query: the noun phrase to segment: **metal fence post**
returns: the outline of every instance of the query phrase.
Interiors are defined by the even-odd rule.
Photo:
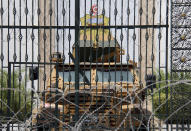
[[[7,98],[7,116],[9,120],[10,115],[11,117],[10,113],[10,109],[11,95],[11,90],[8,89],[11,89],[11,65],[12,64],[8,63],[8,85]],[[9,128],[9,122],[7,126],[7,131],[11,130]]]
[[[79,55],[78,57],[79,52],[79,48],[78,44],[79,40],[79,34],[80,18],[80,3],[79,5],[80,0],[75,0],[75,48],[76,46],[75,51],[75,92],[76,90],[75,97],[75,105],[76,103],[75,110],[75,120],[76,122],[79,118],[79,109],[78,104],[79,106],[79,101],[78,96],[79,98],[79,91],[78,93],[79,87]]]

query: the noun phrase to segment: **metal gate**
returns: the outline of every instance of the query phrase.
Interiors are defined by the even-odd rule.
[[[165,0],[0,0],[0,33],[0,51],[0,126],[0,130],[70,130],[74,131],[83,130],[85,131],[90,130],[190,130],[190,70],[189,64],[190,60],[190,37],[189,33],[190,20],[190,0],[175,0],[171,1]]]

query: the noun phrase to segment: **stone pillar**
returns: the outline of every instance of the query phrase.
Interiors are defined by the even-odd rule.
[[[50,63],[50,55],[54,52],[55,42],[55,30],[51,28],[45,29],[41,28],[40,31],[40,51],[40,58],[41,58],[40,62]],[[40,6],[39,7],[41,12],[39,17],[40,25],[38,26],[54,26],[55,24],[55,0],[48,0],[50,1],[44,0],[39,0],[40,4]],[[40,91],[42,91],[45,87],[46,89],[46,84],[47,80],[50,76],[50,71],[53,66],[52,66],[49,64],[45,65],[45,67],[44,68],[42,63],[40,70],[39,83],[40,81]],[[45,80],[45,86],[44,84],[44,80]],[[44,78],[45,78],[46,75],[46,81]],[[46,74],[45,76],[43,75]]]
[[[141,34],[139,37],[139,64],[138,64],[141,69],[140,74],[142,83],[144,88],[146,86],[145,77],[148,74],[152,74],[152,67],[154,72],[153,73],[157,71],[156,68],[157,68],[156,64],[157,52],[156,47],[157,49],[157,41],[158,37],[156,29],[153,29],[152,26],[154,24],[156,25],[156,13],[154,16],[155,20],[154,18],[153,20],[153,12],[154,14],[157,7],[157,5],[153,5],[153,1],[155,0],[144,0],[142,1],[142,5],[141,6],[139,1],[139,18],[141,18],[141,20],[140,24],[143,25],[150,25],[150,27],[148,28],[140,29],[141,33]],[[149,115],[152,115],[153,109],[151,97],[147,97],[147,100],[144,100],[143,105],[143,110],[148,113],[146,114],[150,117]],[[157,126],[160,121],[159,119],[154,116],[154,118],[152,117],[154,119],[151,119],[151,124],[153,124],[158,127],[159,126]],[[148,1],[148,3],[146,2]],[[154,22],[152,21],[154,20]],[[141,45],[141,49],[140,47]]]
[[[150,27],[148,28],[140,29],[141,35],[139,35],[139,64],[138,64],[141,69],[140,76],[141,74],[141,80],[145,86],[145,75],[148,74],[152,74],[152,68],[153,66],[153,70],[156,71],[156,61],[157,55],[156,51],[157,44],[156,46],[156,41],[158,37],[156,30]],[[141,17],[141,23],[139,24],[146,26],[144,25],[148,25],[152,26],[153,24],[153,11],[155,7],[153,5],[153,0],[148,0],[148,5],[147,7],[147,2],[144,0],[143,1],[141,6],[139,2],[139,12],[143,12],[141,13],[139,13],[139,22]],[[155,21],[154,19],[154,24],[156,24],[156,20]],[[155,19],[156,19],[156,15],[155,14]],[[153,33],[154,31],[154,35]]]

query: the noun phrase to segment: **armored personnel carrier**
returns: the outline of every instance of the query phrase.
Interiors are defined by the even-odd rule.
[[[131,124],[136,127],[141,126],[141,104],[144,99],[144,95],[141,90],[138,80],[137,75],[133,75],[133,69],[136,65],[131,62],[130,61],[128,65],[126,64],[121,65],[120,63],[103,63],[105,64],[98,63],[94,63],[84,62],[80,64],[80,69],[85,74],[80,74],[79,78],[80,84],[79,91],[75,90],[75,75],[74,64],[68,65],[70,64],[59,64],[58,68],[56,66],[52,69],[51,76],[47,82],[47,87],[42,96],[41,99],[42,100],[40,108],[37,113],[35,110],[33,113],[36,118],[33,121],[37,127],[46,128],[48,129],[51,124],[55,126],[55,122],[58,122],[59,127],[61,130],[64,126],[72,124],[75,114],[75,93],[79,92],[79,112],[83,126],[99,129],[105,129],[112,130],[118,127],[122,122],[124,127],[125,128],[131,128]],[[59,114],[59,120],[55,119],[56,114]],[[84,78],[85,76],[89,83],[85,82]],[[135,118],[129,118],[129,113]]]
[[[73,63],[67,64],[63,64],[61,54],[57,52],[52,55],[52,62],[56,63],[51,72],[50,78],[48,78],[46,89],[42,93],[40,108],[33,111],[33,125],[36,125],[38,130],[52,130],[56,128],[60,130],[66,129],[67,130],[72,130],[72,128],[78,128],[82,130],[112,130],[117,129],[122,130],[139,129],[144,124],[141,109],[141,105],[144,100],[144,94],[138,80],[136,69],[137,64],[131,61],[124,65],[120,60],[121,56],[124,55],[124,50],[119,45],[116,39],[113,37],[108,29],[89,29],[85,30],[81,30],[80,35],[79,48],[80,52],[79,59],[79,90],[75,91],[75,66]],[[76,91],[79,95],[78,99],[79,119],[77,122],[74,120],[76,108],[75,99]],[[81,19],[81,24],[86,25],[95,24],[92,22],[96,17],[91,18],[88,14],[86,17],[86,24],[84,18]],[[106,25],[108,24],[108,19],[100,14],[98,22],[99,20]],[[73,53],[69,53],[69,55],[74,62],[75,60],[75,50],[76,46],[73,46]]]

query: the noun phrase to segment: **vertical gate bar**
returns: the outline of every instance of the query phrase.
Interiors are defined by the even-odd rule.
[[[159,70],[159,75],[158,73],[159,77],[157,80],[157,81],[161,81],[161,60],[160,62],[161,56],[161,36],[162,38],[161,34],[162,36],[161,29],[162,28],[159,28],[158,39],[159,45],[158,46],[158,50],[159,56],[158,54],[159,64],[158,66]],[[162,11],[161,13],[162,9],[161,11],[162,4],[162,0],[160,0],[160,4],[159,15],[159,24],[161,27],[161,19]],[[161,91],[159,90],[159,105],[161,105],[161,100],[160,102],[161,97],[161,93],[160,95]],[[159,122],[159,128],[163,128],[161,126],[161,119]],[[160,90],[161,85],[160,83],[158,84]],[[161,115],[163,114],[159,114],[159,116]]]
[[[26,96],[27,88],[27,78],[28,80],[27,73],[27,64],[25,64],[25,78],[24,89],[25,87],[24,92],[25,90],[24,95],[25,93],[24,98],[24,103],[27,103],[27,94]],[[27,104],[25,104],[24,108],[24,112],[23,113],[27,114]]]
[[[56,92],[56,96],[58,93],[58,60],[56,63],[56,89],[57,87]],[[55,115],[58,120],[59,120],[59,116],[58,107],[58,102],[54,103],[55,105]],[[59,129],[59,125],[57,125],[57,122],[55,122],[54,127],[56,131],[60,130]],[[59,97],[57,95],[56,97],[56,101],[58,101]]]
[[[52,51],[52,19],[53,9],[55,9],[55,0],[50,0],[49,4],[47,4],[48,6],[49,12],[48,10],[49,14],[48,12],[49,18],[49,30],[47,30],[47,32],[49,31],[49,37],[50,35],[49,40],[50,44],[49,45],[49,57],[50,65],[46,65],[49,66],[49,70],[48,73],[49,71],[50,86],[50,91],[52,87],[51,88],[52,79],[51,75],[52,63],[51,59],[52,59],[51,55]],[[55,109],[56,107],[54,114],[56,117],[57,119],[57,105],[58,104],[54,103],[55,105]],[[54,124],[54,127],[51,128],[58,128],[57,127],[57,126],[58,125]],[[57,88],[57,75],[56,78],[56,87],[54,88]],[[51,127],[51,126],[49,123],[48,126],[50,129]],[[52,103],[50,103],[50,109],[51,111],[51,107]],[[54,43],[54,47],[56,43],[53,39]],[[51,90],[50,93],[50,97],[52,93],[52,92]],[[54,10],[54,11],[56,15],[56,10]],[[53,19],[55,22],[54,16]],[[57,91],[56,89],[56,93],[57,95]],[[57,72],[57,67],[56,70]],[[46,6],[45,4],[44,6]],[[52,6],[53,4],[53,8]],[[54,34],[54,31],[53,32]],[[57,102],[57,99],[56,100]]]
[[[134,28],[133,31],[133,38],[132,36],[133,40],[133,65],[135,62],[135,51],[136,37],[136,28]],[[130,122],[132,129],[133,131],[135,129],[136,131],[133,119],[134,116],[136,119],[136,113],[132,112],[134,113],[131,113],[130,118],[131,124]],[[133,26],[137,25],[136,24],[136,0],[134,0],[134,6],[133,7],[134,9],[133,14],[134,12],[133,17]],[[133,66],[133,86],[135,83],[135,69]],[[135,97],[133,95],[132,99],[133,99],[131,104],[135,104],[135,99],[134,101]]]
[[[21,27],[21,0],[19,0],[19,13],[20,11],[19,18],[19,24]],[[20,52],[19,57],[19,61],[21,62],[21,53],[22,55],[21,51],[22,53],[21,48],[22,48],[21,45],[22,38],[21,38],[20,39],[20,44],[19,42],[20,46],[19,54]],[[19,66],[19,76],[20,78],[21,70],[21,64]],[[20,107],[20,103],[21,97],[20,99],[21,95],[20,97],[20,91],[19,94],[19,109]],[[21,33],[21,29],[19,29],[19,33],[20,37],[21,37],[23,36],[21,36],[22,34]],[[21,85],[21,81],[19,81],[19,91],[21,87],[20,87]]]
[[[14,49],[13,53],[14,51],[13,57],[13,61],[16,62],[16,57],[17,59],[16,52],[16,47],[17,49],[16,44],[17,44],[16,41],[16,27],[15,29],[16,23],[16,11],[17,13],[16,9],[16,5],[15,1],[17,0],[14,0],[13,3],[13,11],[14,19],[13,17],[14,27]],[[15,90],[14,92],[15,85],[14,87],[15,83],[15,65],[13,62],[13,81],[12,79],[13,83],[13,86],[12,89],[13,87],[12,100],[16,99],[15,98]],[[12,106],[14,108],[12,104],[13,104],[11,100],[11,103],[10,108]],[[14,126],[12,122],[12,131]]]
[[[3,50],[3,43],[4,45],[3,38],[3,27],[2,29],[3,23],[3,14],[1,10],[1,40],[0,45],[1,43],[1,55],[0,53],[1,61],[1,67],[0,72],[1,70],[1,77],[0,75],[1,79],[0,77],[1,82],[0,80],[1,86],[2,89],[3,87],[3,80],[4,82],[3,75],[3,65],[4,63],[3,62],[4,58],[3,60],[4,55]],[[3,9],[3,0],[1,0],[1,9],[2,11]],[[2,96],[3,92],[0,88],[1,98],[2,101]],[[1,100],[0,109],[1,111],[2,109],[2,107],[3,105]],[[1,127],[1,122],[0,125]]]
[[[11,63],[8,62],[8,85],[7,98],[7,113],[8,121],[11,116],[10,111],[11,97]],[[7,123],[7,131],[10,131],[10,125],[11,124]]]
[[[31,87],[31,112],[32,114],[33,106],[34,92],[35,88],[34,87],[34,80],[32,80]],[[34,32],[32,28],[31,40],[32,38],[32,64],[34,61],[34,37],[33,39],[34,35]],[[31,2],[32,8],[32,26],[34,26],[34,0],[32,0],[32,4]],[[31,130],[32,128],[32,122],[31,123]],[[33,68],[33,63],[32,65],[32,70]],[[32,116],[31,119],[32,120]]]
[[[100,59],[102,63],[102,85],[101,86],[103,92],[104,84],[103,80],[104,76],[104,39],[105,41],[104,37],[105,33],[104,32],[104,27],[102,30],[102,37],[101,35],[102,39],[102,52],[101,59]],[[103,4],[102,5],[103,9],[102,10],[103,20],[103,24],[105,27],[104,21],[105,23],[105,0],[103,0]],[[108,101],[108,98],[106,98],[108,102],[109,103],[105,103],[109,105],[110,105],[110,98]],[[96,78],[98,82],[99,81],[100,83],[98,76],[97,77],[98,74],[96,74]],[[109,115],[105,117],[111,117]],[[110,90],[109,92],[109,97],[110,95]],[[110,125],[110,120],[109,123]],[[97,69],[96,72],[97,73]]]
[[[141,41],[142,37],[141,39],[142,35],[142,29],[140,28],[139,37],[140,35],[139,48],[139,57],[138,55],[139,59],[138,57],[139,65],[139,83],[141,87],[142,85],[142,76],[141,78],[142,74],[142,67],[141,69],[142,61],[142,48],[141,50],[142,46],[142,39]],[[140,0],[140,7],[139,12],[140,18],[139,23],[140,21],[140,27],[142,25],[142,15],[143,11],[142,7],[143,5],[141,4],[143,4],[142,0]]]
[[[68,8],[69,14],[69,21],[68,19],[69,25],[69,31],[68,35],[69,47],[69,51],[70,53],[71,43],[71,31],[70,27],[71,23],[71,16],[70,18],[71,14],[71,8],[70,10],[71,6],[71,0],[69,0],[69,10]],[[71,105],[69,102],[69,115],[68,113],[69,117],[68,115],[69,119],[69,122],[71,122],[71,112],[70,111]],[[69,73],[71,70],[71,59],[69,56]],[[71,89],[71,80],[69,80],[69,92]],[[69,74],[69,78],[67,79],[71,78],[71,74]],[[71,101],[71,98],[69,98],[69,101]]]
[[[129,53],[129,41],[130,43],[129,38],[129,28],[125,29],[127,30],[127,36],[126,34],[127,40],[127,44],[126,42],[127,46],[127,47],[126,51],[127,49],[126,53],[127,53],[126,57],[127,67],[126,65],[127,71],[127,82],[129,79],[128,74],[129,66],[128,68],[129,60],[129,56],[130,58]],[[126,9],[127,13],[126,11],[128,19],[127,20],[127,26],[129,26],[130,16],[130,0],[128,0],[127,5],[127,11]],[[124,123],[126,124],[126,127],[125,127],[127,131],[130,130],[128,123]],[[127,97],[129,94],[129,90],[127,87],[127,95],[126,93]],[[129,109],[128,108],[128,103],[127,106],[127,111],[126,109],[127,113]],[[128,82],[126,86],[128,87],[129,83],[128,85]],[[128,102],[128,99],[127,100]]]
[[[91,46],[90,51],[90,57],[89,55],[88,60],[90,63],[90,68],[89,66],[90,70],[90,84],[92,82],[91,77],[92,79],[92,74],[91,76],[92,70],[91,72],[92,65],[91,61],[92,57],[92,45],[91,38],[92,40],[91,36],[92,32],[91,28],[89,28],[90,34],[89,32],[90,38],[89,37],[90,41],[90,48]],[[91,16],[92,18],[91,13],[91,9],[90,12],[90,25],[91,23]],[[87,0],[85,0],[86,5],[85,7],[87,10]],[[92,5],[92,0],[90,0],[90,8]],[[85,16],[85,22],[86,24],[87,19]],[[91,89],[91,84],[89,85],[90,87],[90,91]],[[87,25],[85,25],[85,26],[86,26]],[[86,28],[85,27],[85,29],[86,29]],[[87,34],[86,33],[86,35],[87,35]]]
[[[189,131],[190,129],[190,119],[188,119],[188,124],[187,122],[188,128]]]
[[[34,87],[34,80],[32,80],[31,85],[31,114],[33,110],[33,106],[34,92],[35,88]],[[31,116],[31,121],[30,125],[31,123],[30,127],[31,126],[30,128],[32,131],[33,127],[32,123],[33,125],[32,120],[33,118]],[[33,68],[33,63],[32,65],[32,70]],[[34,77],[34,76],[33,75],[33,77]],[[25,93],[25,95],[26,95],[26,94]]]
[[[166,72],[165,76],[166,84],[168,84],[167,80],[168,82],[168,36],[169,38],[168,33],[169,33],[168,30],[168,24],[169,26],[168,22],[169,18],[168,20],[169,10],[169,0],[166,0],[166,60],[165,64],[166,68],[165,72]],[[166,108],[167,118],[169,113],[168,108],[168,102],[167,101],[166,106],[167,110]],[[165,92],[166,94],[166,101],[168,98],[168,87],[167,87]],[[168,126],[168,122],[166,125],[167,125],[167,131],[169,130]]]
[[[25,42],[26,46],[25,51],[25,62],[29,61],[28,60],[28,49],[27,51],[28,47],[28,42],[27,35],[28,37],[27,27],[25,30]],[[27,4],[28,4],[26,0],[25,5],[25,18],[26,16],[25,23],[26,27],[28,24],[28,20],[27,16],[28,12],[27,14],[28,8]],[[27,77],[25,77],[25,92],[26,94],[27,82]],[[27,76],[27,64],[25,64],[25,76]],[[24,112],[26,115],[27,111],[27,105],[25,105],[25,110]],[[27,100],[27,95],[25,95],[25,104]]]
[[[169,39],[170,43],[169,41],[170,47],[170,57],[169,55],[170,59],[170,63],[169,61],[170,65],[170,70],[169,68],[170,74],[169,72],[170,76],[170,82],[171,84],[173,79],[172,76],[172,12],[173,14],[172,8],[172,4],[173,6],[172,0],[169,0],[170,5],[169,3],[170,11],[170,17],[168,22],[170,23],[170,32],[169,30],[170,34],[170,41]],[[172,88],[170,85],[170,110],[172,110]],[[171,122],[171,131],[173,126],[172,125],[172,119]],[[177,128],[177,123],[176,126]]]
[[[96,109],[99,108],[98,103],[98,87],[99,89],[97,81],[96,82]],[[97,11],[95,15],[96,15],[96,26],[98,26],[98,13],[99,7],[98,0],[96,0]],[[97,62],[98,64],[98,57],[97,59],[98,55],[98,48],[96,48],[96,71],[98,67]],[[97,33],[93,34],[95,33],[92,34],[96,35],[96,41],[98,44],[99,38],[97,40],[98,34],[98,29],[93,30]],[[93,9],[92,7],[92,14],[94,14]],[[97,117],[99,115],[97,111]],[[95,37],[94,35],[93,37]]]
[[[116,39],[117,35],[117,27],[116,29],[117,23],[117,0],[115,0],[114,7],[114,16],[115,14],[114,19],[115,19],[114,26],[115,26],[114,30],[115,34],[114,32],[115,35],[114,40],[115,38],[114,42],[115,40],[115,49],[114,56],[115,70],[115,79],[114,83],[115,89],[115,93],[117,91],[116,88],[116,84],[117,86],[116,81],[116,70],[117,72],[116,67],[117,61],[116,63],[117,54],[116,47],[117,43],[116,45],[117,41]],[[115,103],[117,103],[116,99],[114,98],[118,96],[113,96],[114,102]],[[117,125],[117,117],[115,117],[115,125]],[[109,79],[111,79],[111,73],[109,73]],[[115,109],[115,116],[117,116],[117,112]]]
[[[49,37],[50,35],[49,40],[50,44],[49,45],[49,49],[50,47],[49,52],[49,59],[51,64],[49,66],[49,71],[50,85],[50,91],[52,87],[51,86],[52,80],[51,73],[52,63],[51,58],[52,60],[51,56],[52,50],[51,46],[52,48],[52,27],[51,29],[52,23],[52,17],[53,9],[51,8],[56,8],[51,6],[54,5],[52,2],[52,0],[50,0],[48,6],[49,12],[48,10],[49,14],[48,12],[49,18],[49,30],[46,31],[49,31]],[[56,117],[56,113],[57,113],[55,110],[54,114]],[[50,129],[51,127],[50,123],[49,125],[48,125]],[[51,90],[50,93],[50,97],[52,93],[52,92]],[[55,128],[58,126],[54,125],[56,126],[51,128]],[[51,104],[53,103],[50,103],[50,107],[51,109]],[[58,105],[56,103],[53,104]],[[56,1],[53,0],[53,1],[54,2]],[[44,6],[46,6],[45,4]],[[55,42],[54,44],[56,44]]]
[[[11,66],[8,62],[9,62],[9,52],[10,38],[9,40],[10,34],[9,35],[10,31],[10,30],[8,27],[7,42],[8,40],[8,47],[7,51],[8,61],[7,63],[8,63],[8,88],[11,88],[11,77],[10,79],[11,75]],[[11,96],[11,92],[8,90],[7,97],[7,104],[8,102],[7,106],[8,104],[7,110],[7,114],[9,118],[10,115],[10,109],[8,108],[10,105],[10,101],[11,97],[9,96]],[[8,26],[9,28],[10,22],[10,0],[8,0]],[[9,124],[8,122],[7,131],[11,130],[9,128]]]
[[[14,43],[13,44],[14,48],[13,55],[13,61],[16,62],[16,58],[15,60],[16,56],[15,58],[16,52],[16,28],[15,27],[16,23],[16,19],[15,21],[16,17],[16,13],[15,0],[13,2],[13,15],[14,15],[13,19],[14,29],[13,27],[14,32],[13,30],[14,34],[13,32],[14,38],[13,39]],[[13,83],[13,87],[12,87],[14,90],[15,86],[14,88],[15,82],[15,73],[14,62],[13,64],[13,81],[12,79]],[[14,92],[15,92],[13,89],[12,97],[14,100]],[[12,131],[13,129],[13,124],[12,126]],[[14,12],[15,10],[15,14]],[[11,104],[10,106],[12,106]]]
[[[93,48],[92,43],[93,45],[92,38],[92,28],[88,29],[90,30],[90,35],[89,33],[90,37],[90,48],[91,46],[90,51],[90,55],[88,59],[89,59],[90,65],[90,70],[92,69],[92,62],[93,58],[92,60],[93,56],[93,52],[92,54],[93,50]],[[92,12],[91,8],[93,3],[92,0],[90,0],[90,25],[92,25]],[[92,84],[91,83],[95,81],[92,81],[92,76],[93,78],[92,74],[92,71],[90,71],[90,85],[90,90],[92,90]],[[87,18],[85,17],[86,22],[87,20]],[[86,1],[87,3],[87,0]],[[97,87],[96,88],[97,90]],[[97,101],[97,98],[96,99]],[[97,103],[96,104],[97,106]]]
[[[107,77],[110,77],[111,61],[111,47],[110,49],[111,45],[111,28],[109,28],[109,33],[107,34],[109,35],[107,39],[108,39],[109,44],[108,55],[109,53],[108,59],[109,57],[108,63],[109,61],[109,68],[108,66],[109,70],[108,68],[109,74],[108,73],[109,76]],[[109,27],[111,26],[111,0],[109,0]],[[111,87],[110,88],[111,84],[110,78],[108,78],[108,82],[109,88],[108,90],[110,91]],[[113,96],[109,97],[109,101],[111,101],[113,98],[111,97]],[[104,80],[105,79],[101,80],[104,81]],[[112,102],[108,103],[110,104]],[[112,115],[114,115],[113,112]]]
[[[64,79],[65,79],[64,74],[64,70],[65,66],[64,68],[65,60],[65,49],[64,51],[65,47],[65,29],[63,29],[63,59],[62,63],[63,65],[62,70],[63,74],[62,79],[63,77],[63,84],[62,82],[63,86],[63,93],[64,91],[64,86],[65,88]],[[62,4],[62,8],[63,20],[62,18],[63,22],[63,27],[65,24],[65,4],[64,0],[63,0]],[[62,117],[62,122],[65,122],[65,116],[64,111],[65,113],[64,106],[64,98],[62,102],[63,104],[63,109],[62,107],[63,112]],[[63,128],[63,125],[62,126]]]
[[[135,51],[136,37],[136,31],[134,30],[136,30],[134,27],[133,32],[133,63],[135,63]],[[134,8],[133,21],[133,26],[137,25],[136,24],[136,0],[134,0]],[[133,67],[133,75],[135,75],[135,70]],[[133,82],[134,84],[134,81]]]
[[[21,64],[19,64],[19,105],[18,106],[20,110],[21,106],[21,96],[20,92],[21,88],[21,78],[20,80],[21,74]],[[19,62],[21,62],[21,46],[22,38],[21,29],[19,29],[19,39],[20,41],[19,42],[20,46],[19,49],[20,47],[19,52]],[[20,12],[19,17],[19,24],[21,27],[21,0],[19,0],[19,14]],[[20,125],[18,125],[18,130],[20,130]]]
[[[7,51],[8,61],[9,62],[10,57],[9,59],[10,54],[9,56],[9,51],[10,39],[9,40],[10,34],[9,35],[10,31],[10,27],[9,29],[10,21],[10,0],[8,0],[8,34],[7,35],[8,47]]]
[[[83,52],[83,56],[84,64],[82,72],[83,70],[85,75],[86,68],[85,70],[85,67],[86,65],[85,64],[86,58],[85,60],[86,56],[86,48]],[[85,23],[84,21],[85,24],[85,28],[86,26],[86,0],[82,1],[84,2],[84,9]],[[85,98],[86,98],[84,94],[83,101],[84,104],[83,105],[83,110],[87,109],[86,108],[85,105]],[[84,36],[83,38],[87,37],[86,34],[86,28],[83,29],[84,31],[83,37]],[[86,39],[83,40],[84,44],[85,49],[86,47]],[[82,76],[83,78],[83,82],[84,84],[85,82],[84,76]],[[83,91],[84,89],[85,91],[85,84],[84,85]],[[80,41],[82,41],[81,38]],[[90,71],[91,73],[91,70]]]
[[[40,27],[39,29],[40,23],[40,0],[37,0],[38,7],[37,5],[38,9],[37,7],[37,15],[38,21],[37,19],[38,26],[38,30],[37,28],[38,34],[37,32],[38,38],[37,39],[38,43],[37,46],[38,50],[37,57],[37,62],[38,62],[37,66],[39,70],[40,73],[40,63],[39,65],[40,61],[40,46],[41,48],[40,43]],[[38,97],[40,94],[41,88],[40,90],[40,85],[43,85],[41,84],[40,83],[40,76],[39,79],[37,81],[37,93],[36,93]],[[37,99],[37,104],[35,105],[38,110],[40,106],[39,102],[41,102],[41,100]],[[34,119],[33,117],[32,119]],[[32,128],[34,128],[33,126]]]
[[[45,90],[45,83],[46,85],[45,81],[46,82],[45,78],[46,74],[46,63],[45,65],[46,61],[46,46],[45,48],[46,42],[46,31],[44,28],[43,33],[44,33],[43,36],[44,37],[43,40],[44,44],[43,42],[44,48],[44,53],[43,51],[44,56],[42,57],[44,57],[43,62],[44,60],[44,68],[43,81],[43,87],[44,85],[43,90]],[[46,9],[47,11],[46,7],[47,5],[46,4],[46,0],[44,0],[43,4],[44,2],[44,19],[43,20],[44,24],[42,25],[46,26]],[[43,108],[45,105],[45,95],[44,97],[43,100],[44,98],[43,103]],[[44,126],[43,127],[44,129]]]
[[[84,7],[85,22],[84,23],[85,23],[85,29],[84,29],[84,38],[86,38],[87,39],[87,33],[86,32],[87,30],[86,30],[86,21],[87,21],[86,19],[88,19],[86,18],[87,15],[86,16],[87,4],[86,4],[87,1],[86,0],[84,1],[84,5],[85,7]],[[85,58],[86,58],[86,50],[84,51],[84,69],[85,69]],[[92,71],[91,71],[91,68],[89,68],[89,65],[88,68],[90,72],[90,76]],[[85,47],[86,47],[86,43],[87,41],[86,40],[83,41],[85,42]],[[84,106],[84,111],[87,108]],[[85,96],[84,96],[84,103],[85,103]],[[85,90],[85,84],[84,84],[84,90]],[[90,79],[90,83],[91,83],[91,79]],[[89,86],[91,86],[89,85]],[[85,82],[85,81],[84,81]],[[85,104],[84,104],[85,105]]]
[[[13,58],[14,62],[16,62],[16,58],[15,60],[16,56],[15,58],[16,52],[16,13],[15,0],[13,2],[13,12],[14,18],[13,19],[14,25],[14,29],[13,27],[14,31],[14,51]],[[14,72],[14,67],[13,69],[13,74]],[[14,77],[14,75],[12,76]],[[13,79],[14,79],[15,78],[13,78]],[[14,95],[14,92],[13,93]]]
[[[148,50],[147,49],[148,45],[147,47],[148,43],[149,36],[148,33],[148,28],[146,28],[146,32],[145,37],[146,42],[145,45],[146,43],[145,57],[145,75],[144,73],[146,79],[147,71],[147,52]],[[148,4],[149,0],[146,0],[146,25],[147,27],[149,23],[148,22],[148,6],[149,2]],[[148,86],[146,89],[146,116],[149,115],[148,112],[148,96],[147,98],[148,90]],[[150,127],[147,128],[150,130]]]
[[[78,56],[79,52],[79,34],[80,18],[80,0],[75,0],[75,92],[76,90],[75,97],[75,105],[76,103],[75,110],[75,121],[77,122],[79,118],[79,91],[78,93],[79,89],[79,54]]]
[[[43,82],[42,83],[43,87],[40,88],[43,88],[43,91],[47,89],[45,89],[46,83],[46,63],[45,65],[46,61],[46,38],[47,40],[46,35],[46,30],[44,29],[41,31],[43,32],[42,37],[43,35],[43,44],[42,42],[44,49],[42,52],[44,58],[43,59],[43,63],[44,61],[43,66],[44,70],[43,71]],[[43,18],[42,25],[45,26],[46,26],[46,19],[48,15],[49,14],[45,14],[47,13],[45,12],[49,10],[45,7],[47,7],[47,3],[46,2],[48,1],[44,0],[41,4],[44,4],[43,8],[44,6],[43,12],[44,10],[43,15],[44,15]],[[45,107],[45,96],[43,96],[43,107]],[[45,130],[44,125],[42,125],[43,130]],[[41,6],[42,8],[42,5]]]
[[[152,46],[151,44],[152,48],[151,46],[152,49],[151,58],[150,57],[151,61],[152,66],[151,64],[152,70],[152,77],[154,74],[154,68],[153,70],[154,62],[153,64],[154,60],[154,56],[155,58],[153,50],[154,46],[154,42],[155,36],[154,38],[155,32],[154,26],[155,22],[155,11],[156,13],[155,8],[155,0],[153,0],[152,4],[153,3],[152,7],[153,5],[152,10],[152,27],[153,25],[152,32]],[[154,127],[155,120],[154,122],[155,118],[154,120],[155,116],[155,113],[154,116],[152,118],[152,127],[154,131],[155,129],[155,125]],[[153,110],[154,104],[153,102],[154,98],[153,100],[153,95],[151,96],[152,102],[152,112],[154,112],[154,108]],[[153,93],[153,84],[151,87],[151,93]]]
[[[120,40],[121,44],[119,58],[120,56],[120,86],[122,87],[120,91],[121,95],[120,93],[121,97],[120,95],[121,99],[123,99],[122,90],[123,90],[123,86],[122,82],[124,78],[123,79],[122,70],[123,72],[122,66],[123,62],[122,64],[122,54],[123,40],[123,28],[121,28]],[[121,27],[123,24],[123,4],[124,4],[123,0],[121,2]],[[123,100],[121,103],[120,111],[121,110],[119,115],[121,116],[117,118],[122,119],[120,118],[124,119],[123,116],[122,112],[123,112],[122,108],[123,104]],[[124,126],[124,122],[121,126],[121,129],[124,130],[125,129]]]
[[[57,30],[56,38],[57,42],[57,52],[59,52],[59,38],[57,38],[59,35],[58,28],[59,24],[58,19],[59,21],[59,17],[58,12],[59,12],[58,7],[58,0],[57,0],[56,4],[57,2],[56,8],[58,9],[54,10],[57,12],[57,19],[56,20],[57,24],[56,22]],[[54,8],[55,8],[55,7],[54,6]]]
[[[90,47],[91,45],[90,51],[90,55],[89,59],[90,63],[90,70],[92,67],[92,56],[93,58],[92,50],[93,52],[92,46],[93,42],[92,44],[92,28],[90,28]],[[90,10],[90,25],[92,25],[92,14]],[[92,0],[90,0],[90,7],[92,7]],[[92,77],[92,75],[90,75],[90,81],[91,84]],[[90,83],[90,90],[92,89],[92,87]],[[91,71],[90,73],[92,73]]]
[[[59,90],[58,86],[59,84],[58,81],[59,83],[58,76],[59,78],[58,72],[59,68],[58,70],[59,65],[58,67],[58,62],[57,60],[56,67],[56,85],[57,91],[56,89],[56,94],[58,94],[58,88]],[[54,8],[56,13],[57,13],[56,25],[58,28],[58,0],[56,2],[57,3],[55,7],[55,1],[54,2]],[[57,39],[58,35],[59,35],[58,30],[58,29],[57,27],[56,34],[56,42],[53,43],[57,44],[57,52],[59,52],[59,39]],[[59,102],[55,103],[55,107],[56,105],[55,110],[56,114],[56,118],[59,119],[59,112],[58,107],[58,103]],[[59,124],[57,123],[55,124],[56,130],[57,131],[59,130]],[[58,96],[56,99],[56,102],[59,98]],[[56,6],[57,9],[55,9]],[[50,36],[52,36],[51,33]],[[52,44],[51,42],[50,46]],[[56,17],[56,14],[55,15]]]

